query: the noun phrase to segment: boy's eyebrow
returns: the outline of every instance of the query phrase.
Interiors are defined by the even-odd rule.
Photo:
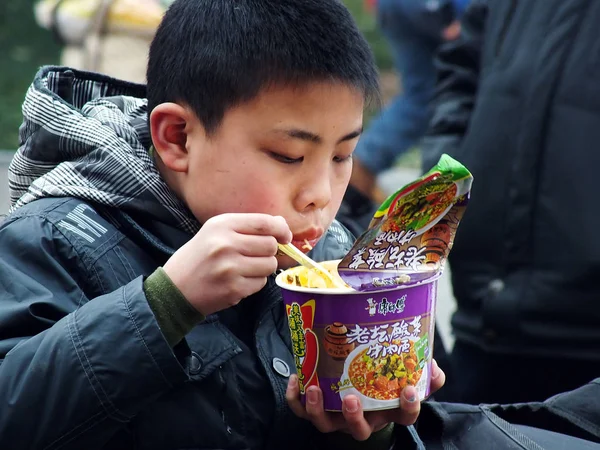
[[[282,133],[292,138],[298,139],[318,144],[322,143],[322,138],[318,135],[309,131],[298,129],[281,129],[275,131],[278,133]],[[347,141],[351,140],[357,137],[362,133],[363,129],[361,126],[360,128],[344,136],[338,140],[337,144]]]

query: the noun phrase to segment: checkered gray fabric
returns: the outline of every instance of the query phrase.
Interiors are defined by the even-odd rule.
[[[148,151],[151,141],[146,121],[147,105],[144,86],[115,80],[105,76],[57,67],[47,67],[40,70],[28,91],[23,106],[24,122],[20,130],[20,146],[9,168],[9,186],[12,211],[39,198],[69,196],[129,211],[142,211],[164,222],[171,223],[188,232],[195,233],[200,226],[183,202],[178,199],[161,178]]]

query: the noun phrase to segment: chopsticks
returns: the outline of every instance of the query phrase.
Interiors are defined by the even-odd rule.
[[[292,244],[277,244],[280,252],[290,257],[303,266],[311,269],[317,272],[330,283],[330,285],[336,288],[342,288],[346,289],[347,287],[338,280],[333,277],[328,270],[318,263],[313,260]]]

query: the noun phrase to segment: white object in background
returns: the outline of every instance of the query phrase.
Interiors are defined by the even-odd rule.
[[[83,45],[99,10],[104,7],[108,6],[103,25],[103,32],[107,34],[120,33],[131,35],[137,35],[151,38],[154,34],[166,9],[165,0],[39,0],[34,7],[35,18],[38,24],[44,28],[51,29],[55,28],[62,39],[69,45]]]

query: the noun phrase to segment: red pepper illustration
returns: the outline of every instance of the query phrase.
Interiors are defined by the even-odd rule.
[[[315,304],[315,300],[309,300],[300,306],[301,315],[303,324],[303,328],[308,329],[312,329],[314,321]],[[291,305],[286,305],[286,311],[288,318],[291,310]]]
[[[297,369],[299,373],[301,393],[304,393],[307,387],[313,385],[319,386],[318,378],[316,375],[319,353],[319,348],[317,336],[312,330],[314,322],[315,304],[315,300],[310,300],[301,305],[294,302],[295,312],[292,312],[292,305],[286,305],[286,312],[290,321],[290,330],[292,334],[292,343],[293,343]]]
[[[302,373],[304,376],[305,384],[304,382],[305,389],[310,386],[313,385],[319,386],[318,379],[316,372],[319,354],[319,347],[316,334],[311,329],[305,329],[306,349],[306,354],[302,366]]]

